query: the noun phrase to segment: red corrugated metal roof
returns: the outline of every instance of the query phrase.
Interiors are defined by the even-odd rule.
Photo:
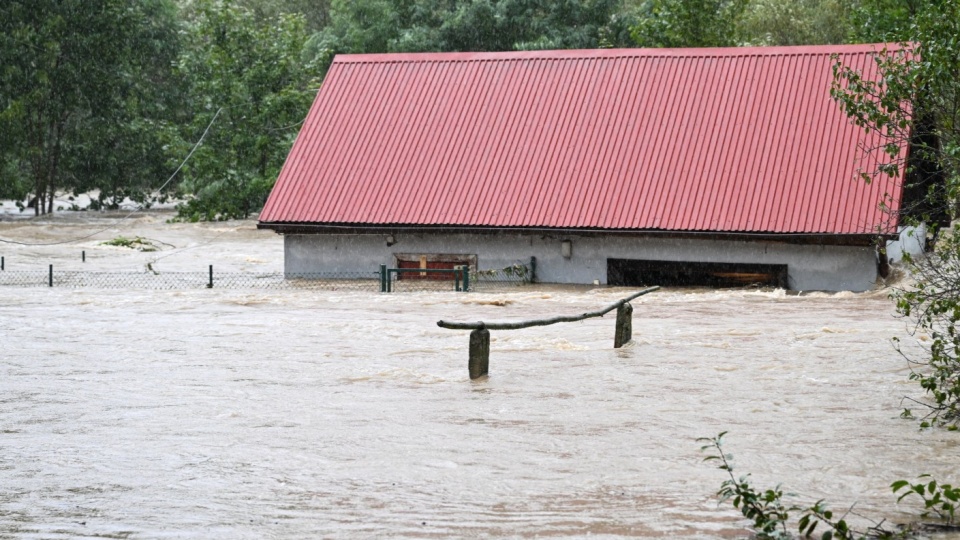
[[[876,76],[872,53],[882,45],[759,48],[594,50],[479,53],[344,55],[336,57],[260,217],[261,223],[570,228],[646,230],[851,234],[890,232],[895,223],[879,204],[899,209],[902,178],[883,178],[868,184],[858,178],[858,171],[875,169],[875,157],[862,149],[882,146],[881,135],[854,126],[830,97],[833,54],[868,77]]]

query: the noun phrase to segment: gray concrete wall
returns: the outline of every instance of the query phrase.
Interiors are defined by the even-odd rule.
[[[518,263],[528,263],[531,256],[537,257],[537,281],[548,283],[606,283],[607,258],[667,260],[673,261],[782,264],[788,265],[790,285],[793,290],[862,291],[872,288],[877,277],[876,256],[872,247],[800,245],[784,243],[615,236],[590,236],[506,233],[500,234],[430,234],[398,233],[393,236],[394,243],[388,246],[386,234],[349,234],[285,235],[285,271],[288,275],[318,272],[373,272],[382,264],[394,266],[396,253],[476,254],[479,270],[498,269]],[[564,258],[561,254],[561,243],[564,239],[572,242],[572,257]]]

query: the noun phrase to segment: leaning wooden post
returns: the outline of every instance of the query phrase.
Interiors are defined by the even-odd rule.
[[[633,309],[631,303],[624,303],[618,307],[616,320],[615,331],[614,348],[620,348],[632,339],[632,317]]]
[[[469,349],[469,359],[468,366],[470,379],[475,379],[488,374],[490,343],[490,333],[486,328],[473,330],[470,334]]]

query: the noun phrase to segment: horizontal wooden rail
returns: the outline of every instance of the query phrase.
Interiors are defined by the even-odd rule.
[[[604,315],[610,311],[617,310],[617,319],[615,327],[614,348],[620,348],[632,339],[632,306],[629,302],[638,297],[658,290],[660,286],[654,286],[640,291],[599,310],[574,316],[561,316],[545,319],[511,322],[462,322],[438,321],[438,326],[449,329],[470,330],[468,367],[470,378],[475,379],[487,375],[489,367],[490,339],[490,330],[509,330],[548,325],[564,322],[573,322]]]
[[[544,326],[564,322],[574,322],[590,318],[602,316],[609,312],[614,310],[638,297],[658,290],[660,286],[655,286],[640,291],[618,301],[603,309],[572,316],[561,316],[545,319],[511,322],[460,322],[439,320],[436,325],[443,328],[459,330],[476,330],[480,329],[495,330],[512,330],[538,326]]]

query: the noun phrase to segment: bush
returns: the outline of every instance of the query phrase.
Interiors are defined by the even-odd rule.
[[[952,430],[960,429],[960,332],[956,329],[960,316],[960,226],[955,226],[952,230],[942,233],[933,252],[908,261],[914,273],[915,284],[894,294],[898,313],[913,320],[912,333],[929,337],[929,341],[923,342],[928,354],[923,358],[917,358],[900,351],[912,366],[910,379],[917,381],[927,394],[925,399],[907,399],[926,410],[921,417],[921,428],[936,426]],[[903,417],[914,417],[913,411],[909,407],[903,412]]]

